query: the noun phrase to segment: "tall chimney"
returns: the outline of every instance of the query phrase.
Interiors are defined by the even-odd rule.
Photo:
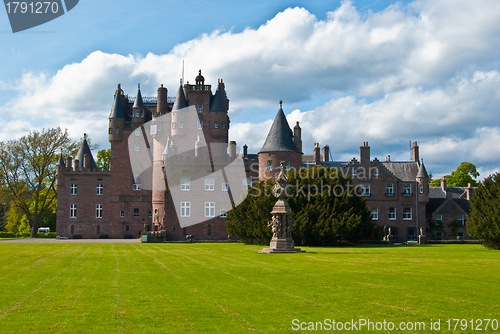
[[[79,161],[80,163],[79,159],[75,159],[73,162],[73,167],[74,171],[78,171],[79,169]]]
[[[85,168],[90,168],[90,154],[86,153],[85,155],[84,153],[84,157],[83,166]]]
[[[71,167],[72,169],[72,160],[71,156],[68,156],[66,162],[66,168],[70,169]]]
[[[245,159],[248,155],[247,150],[248,152],[248,146],[245,144],[243,147],[243,155]]]
[[[447,189],[446,180],[445,176],[442,176],[441,181],[441,186],[442,190],[446,192]]]
[[[162,86],[158,88],[157,95],[157,113],[161,115],[162,115],[166,114],[167,110],[167,93],[168,93],[167,89],[163,87],[163,84],[160,85]]]
[[[315,165],[320,165],[320,150],[319,143],[314,143],[315,146],[314,151],[314,159]]]
[[[299,122],[297,121],[295,126],[294,129],[294,143],[297,148],[299,152],[302,152],[302,146],[301,133],[301,129],[299,125]]]
[[[229,156],[232,158],[236,157],[236,141],[230,141],[229,144]]]
[[[412,145],[411,151],[412,161],[415,162],[420,162],[419,157],[419,147],[417,145],[417,141],[413,142],[413,147]]]
[[[327,162],[329,161],[329,157],[330,153],[329,146],[327,145],[325,145],[322,150],[323,161]]]
[[[369,165],[370,161],[370,147],[368,146],[368,142],[363,142],[363,146],[360,147],[360,163],[365,165]]]
[[[471,187],[471,183],[468,183],[468,185],[466,191],[466,197],[467,201],[470,201],[471,197],[472,193],[471,195],[472,190]]]

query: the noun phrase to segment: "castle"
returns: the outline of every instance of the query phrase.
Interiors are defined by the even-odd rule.
[[[411,161],[401,162],[371,160],[369,142],[364,142],[360,149],[360,157],[347,162],[331,161],[328,144],[321,149],[319,143],[315,144],[313,155],[304,155],[302,151],[301,129],[298,122],[291,131],[281,105],[262,148],[258,154],[249,154],[245,144],[242,155],[237,154],[235,141],[229,142],[228,131],[230,127],[229,104],[223,80],[218,81],[214,94],[199,70],[194,84],[179,85],[175,99],[168,98],[167,89],[161,85],[158,89],[156,98],[143,98],[139,85],[135,98],[127,96],[118,84],[109,118],[108,139],[111,144],[111,156],[110,171],[97,168],[86,139],[82,143],[74,159],[61,157],[57,165],[57,190],[58,194],[57,235],[75,238],[136,238],[145,230],[164,232],[168,240],[185,240],[188,235],[196,239],[212,240],[228,238],[224,222],[227,212],[236,201],[237,194],[256,182],[274,177],[281,161],[285,161],[286,169],[315,166],[340,167],[353,181],[366,199],[379,232],[374,231],[374,238],[378,238],[382,227],[391,227],[394,240],[399,242],[416,240],[420,229],[432,233],[431,239],[468,238],[464,223],[468,213],[468,201],[472,195],[472,188],[447,188],[445,183],[439,188],[429,188],[430,179],[423,162],[419,160],[419,148],[415,142],[411,150]],[[244,171],[239,180],[229,182],[224,169],[238,156],[242,157]],[[199,135],[188,132],[187,107],[196,110],[194,123]],[[190,195],[197,194],[197,199],[187,200],[173,195],[173,185]],[[213,198],[229,194],[227,201],[218,201]],[[429,220],[436,222],[437,230],[429,229]],[[200,144],[200,133],[207,145]],[[188,171],[197,178],[185,176]]]

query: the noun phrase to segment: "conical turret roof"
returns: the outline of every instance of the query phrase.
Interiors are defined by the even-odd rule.
[[[95,169],[96,165],[87,141],[86,139],[88,135],[84,134],[84,139],[75,157],[75,161],[77,158],[79,161],[79,167],[83,167],[85,154],[89,154],[90,156],[90,168]]]
[[[173,152],[171,148],[171,141],[170,137],[167,137],[167,141],[165,147],[165,148],[162,154],[164,156],[169,155],[173,155]]]
[[[289,126],[284,113],[281,106],[281,100],[280,103],[280,108],[277,114],[269,132],[265,142],[260,152],[259,153],[267,152],[284,151],[290,151],[299,152],[293,140],[292,131]]]
[[[186,100],[184,92],[182,85],[180,85],[178,90],[176,98],[173,106],[172,111],[175,111],[180,110],[188,106],[187,100]]]
[[[123,107],[122,96],[122,91],[119,83],[118,87],[115,93],[115,97],[113,105],[110,113],[109,118],[125,118],[124,105]]]
[[[420,165],[416,178],[428,178],[429,176],[427,172],[424,164],[422,160],[422,163]]]
[[[141,92],[140,89],[140,84],[138,84],[138,88],[135,100],[133,106],[133,108],[144,108],[144,105]]]
[[[226,105],[226,101],[223,82],[222,84],[221,81],[218,86],[217,90],[213,99],[212,105],[210,109],[210,112],[221,111],[227,111]]]
[[[62,166],[66,165],[65,164],[63,157],[62,152],[60,154],[59,161],[57,165]]]

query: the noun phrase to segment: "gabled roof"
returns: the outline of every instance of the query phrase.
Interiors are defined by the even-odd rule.
[[[145,107],[143,102],[142,95],[140,89],[140,84],[138,84],[138,88],[135,100],[133,106],[133,108],[143,108]]]
[[[121,89],[120,84],[118,84],[118,88],[115,92],[115,96],[113,105],[110,113],[109,118],[125,118],[124,105],[123,107],[122,96],[123,91]]]
[[[224,88],[223,84],[219,83],[217,90],[213,99],[213,101],[209,111],[211,112],[220,111],[227,111],[226,105]]]
[[[419,178],[429,178],[429,176],[426,170],[424,163],[422,162],[420,166],[416,177]]]
[[[172,111],[177,111],[182,109],[188,107],[188,105],[184,92],[182,85],[180,85],[178,90],[176,98],[173,106]]]
[[[385,162],[379,162],[384,166],[396,177],[402,181],[409,182],[416,181],[416,176],[418,173],[419,167],[417,162],[389,162],[383,161]]]
[[[86,138],[86,134],[84,134],[84,139],[75,157],[75,161],[77,158],[79,161],[79,167],[83,167],[85,154],[90,154],[90,168],[95,169],[96,169],[96,165],[94,160]]]
[[[284,151],[290,151],[299,152],[293,140],[292,131],[289,126],[284,113],[281,106],[272,125],[265,142],[260,152],[259,153],[267,152]]]

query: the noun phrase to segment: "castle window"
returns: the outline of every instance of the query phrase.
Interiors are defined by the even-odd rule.
[[[103,186],[102,184],[98,184],[96,188],[96,194],[99,195],[103,195]]]
[[[70,195],[77,195],[77,186],[76,184],[72,184],[70,188]]]
[[[112,128],[109,128],[108,133],[111,134],[112,134]]]
[[[405,207],[404,209],[403,207],[403,220],[411,220],[412,218],[412,208]]]
[[[115,129],[115,133],[118,134],[119,134],[120,130],[117,126]]]
[[[411,184],[403,184],[403,191],[402,195],[405,196],[411,196]]]
[[[290,161],[285,161],[285,170],[288,171],[290,170]]]
[[[144,113],[142,110],[140,113],[140,117],[144,117]]]
[[[179,124],[179,128],[182,129],[183,128],[183,124],[181,121]]]
[[[150,127],[150,135],[152,135],[152,136],[157,134],[158,128],[157,124],[152,124]]]
[[[152,218],[152,210],[148,210],[148,218]]]
[[[226,128],[226,124],[224,121],[222,124],[222,129],[225,129]]]
[[[228,183],[224,182],[222,184],[222,191],[228,191],[229,188]]]
[[[133,190],[136,191],[140,191],[141,189],[141,184],[135,184],[134,182],[133,186]]]
[[[212,178],[206,178],[205,181],[205,190],[210,191],[214,191],[214,186],[215,180]]]
[[[389,208],[389,220],[395,220],[396,218],[396,208],[392,207],[393,208]]]
[[[372,220],[378,220],[378,208],[372,208],[371,212]]]
[[[370,184],[361,184],[361,188],[362,192],[361,195],[364,196],[370,196]]]
[[[140,144],[139,143],[135,143],[135,150],[136,152],[140,151]]]
[[[190,179],[188,178],[181,178],[181,190],[184,191],[189,191],[190,189]]]
[[[180,205],[181,213],[180,211],[180,216],[183,217],[190,217],[190,202],[181,202]]]
[[[272,161],[267,161],[267,170],[270,171],[272,170]]]
[[[139,208],[134,208],[133,211],[133,218],[139,218],[140,214],[140,212]]]
[[[394,192],[394,188],[392,183],[388,183],[387,185],[386,183],[386,194],[384,195],[389,196],[393,196]]]
[[[357,168],[354,168],[353,171],[353,176],[356,176],[357,174]]]
[[[142,128],[138,127],[135,129],[135,136],[140,136],[141,134],[141,129]]]
[[[198,104],[197,109],[199,113],[202,113],[203,111],[203,104]]]
[[[226,218],[227,216],[227,210],[223,209],[221,209],[220,212],[220,217],[222,218]]]
[[[218,122],[214,122],[214,128],[217,129],[219,128],[219,123]]]
[[[103,209],[102,204],[97,204],[96,207],[96,218],[102,218],[102,213]]]
[[[197,123],[197,127],[198,129],[202,129],[203,127],[203,121],[198,121]]]
[[[71,204],[70,207],[70,218],[76,218],[76,214],[77,206],[76,204]]]
[[[416,232],[416,228],[412,227],[408,228],[407,229],[407,240],[410,241],[416,241],[417,239]]]
[[[442,219],[442,215],[440,214],[436,214],[438,215],[435,215],[436,224],[439,226],[442,226],[443,222]]]
[[[379,172],[378,168],[374,168],[373,171],[374,172],[373,175],[375,176],[379,176]]]
[[[215,217],[215,202],[205,202],[205,217]]]
[[[463,226],[464,224],[465,226],[464,215],[459,215],[457,219],[458,224]]]
[[[141,111],[137,110],[135,112],[135,117],[139,117],[140,116],[140,112]]]
[[[122,210],[120,212],[120,218],[124,218],[125,216],[125,212],[126,211]]]
[[[422,195],[424,193],[424,189],[423,185],[420,185],[419,190]]]
[[[175,129],[176,127],[176,122],[172,122],[172,129]]]

